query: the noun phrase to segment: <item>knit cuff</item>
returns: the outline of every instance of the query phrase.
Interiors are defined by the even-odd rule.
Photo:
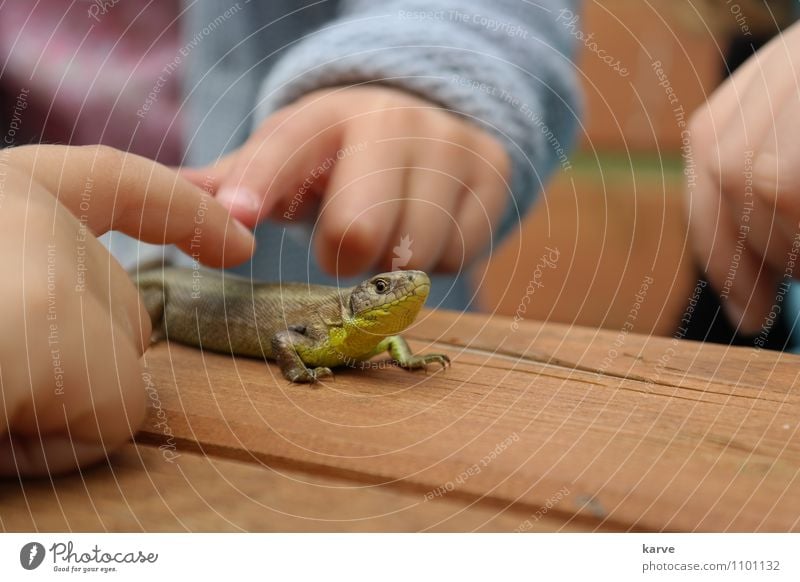
[[[516,43],[516,54],[509,54],[509,46],[477,33],[473,28],[486,26],[480,22],[464,24],[471,16],[455,11],[403,11],[348,20],[339,20],[305,38],[287,52],[275,66],[262,86],[255,116],[256,123],[308,93],[319,89],[368,83],[376,83],[403,89],[464,117],[498,137],[504,144],[512,160],[512,174],[508,189],[510,201],[493,238],[495,243],[517,224],[557,163],[564,160],[571,145],[575,119],[573,109],[576,90],[571,61],[562,52],[525,28],[519,27],[515,34],[527,36],[524,43]],[[551,109],[554,102],[565,111],[550,117],[545,108]],[[524,68],[515,62],[528,63]]]

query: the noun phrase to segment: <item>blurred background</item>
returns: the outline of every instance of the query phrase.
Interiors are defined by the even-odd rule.
[[[580,147],[572,156],[569,164],[549,182],[534,211],[521,223],[520,230],[495,251],[477,275],[481,307],[487,311],[570,324],[619,329],[629,321],[636,332],[673,335],[701,277],[690,256],[683,215],[683,186],[680,114],[687,123],[691,113],[706,100],[726,75],[795,18],[793,1],[733,0],[585,0],[580,18],[579,65],[586,102]],[[536,268],[549,249],[558,250],[560,259],[555,268]],[[538,282],[524,314],[520,314],[520,301],[533,279]],[[645,284],[645,298],[634,319],[629,316]],[[709,311],[714,306],[713,294],[705,293],[704,304]],[[724,329],[715,331],[718,341],[729,341]],[[672,102],[663,81],[666,77],[673,92]]]
[[[585,99],[579,148],[545,186],[545,194],[511,237],[475,272],[480,310],[551,322],[616,329],[663,335],[674,334],[701,276],[690,255],[683,214],[682,128],[693,112],[740,63],[798,16],[798,0],[583,0],[574,31],[578,48],[577,62]],[[180,0],[147,3],[148,18],[140,18],[140,3],[121,3],[103,17],[138,26],[121,39],[93,24],[83,5],[75,5],[63,16],[38,3],[31,9],[25,0],[9,0],[0,23],[0,48],[13,57],[4,67],[5,86],[0,86],[0,109],[12,110],[21,85],[32,86],[41,103],[49,103],[48,95],[66,94],[60,113],[29,110],[17,139],[21,144],[41,139],[63,143],[104,143],[154,158],[171,166],[180,162],[182,151],[180,124],[173,119],[181,97],[176,75],[171,76],[147,116],[131,125],[132,112],[146,103],[163,63],[173,60],[180,42],[177,24],[160,31],[148,25],[149,20],[171,21],[159,12],[178,13]],[[717,307],[713,293],[705,290],[690,338],[727,342],[737,339],[721,318],[713,319]],[[92,34],[98,37],[73,56],[41,30],[18,39],[32,9],[46,25],[78,37]],[[153,75],[114,75],[110,82],[95,85],[94,76],[108,55],[94,47],[118,46],[123,70],[152,69]],[[147,59],[139,63],[140,42],[151,47]],[[134,140],[123,130],[137,124]],[[104,123],[78,123],[87,118],[108,120]],[[61,87],[64,69],[72,82]],[[39,58],[49,49],[51,60]],[[527,293],[531,303],[520,305]],[[637,302],[646,284],[646,297]]]

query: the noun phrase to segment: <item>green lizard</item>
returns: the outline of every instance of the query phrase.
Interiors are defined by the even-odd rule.
[[[136,281],[157,336],[217,352],[276,360],[284,376],[292,382],[313,383],[322,377],[333,376],[330,368],[364,361],[386,350],[401,367],[412,370],[423,368],[432,362],[447,367],[450,361],[444,354],[413,355],[406,341],[399,334],[414,321],[430,291],[430,279],[422,271],[397,271],[378,275],[352,288],[340,289],[333,287],[292,283],[254,283],[247,279],[226,274],[186,269],[168,268],[148,271],[140,274]]]

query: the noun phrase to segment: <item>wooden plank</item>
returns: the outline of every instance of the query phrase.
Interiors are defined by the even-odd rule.
[[[735,394],[753,399],[753,406],[787,405],[795,411],[800,403],[800,392],[797,388],[800,358],[796,355],[754,348],[741,348],[716,344],[707,344],[681,340],[679,330],[672,338],[658,338],[628,333],[622,328],[615,330],[600,330],[559,324],[524,321],[517,323],[515,331],[513,319],[492,317],[485,315],[429,311],[410,332],[411,336],[424,341],[438,341],[454,347],[488,351],[515,359],[522,359],[600,374],[640,381],[649,387],[660,385],[704,392],[709,398],[715,391],[725,397]]]
[[[427,314],[412,335],[442,341],[433,347],[417,340],[414,349],[446,348],[455,363],[448,372],[416,376],[395,368],[345,371],[334,382],[317,389],[286,384],[274,366],[251,360],[228,358],[179,346],[160,345],[146,357],[156,382],[160,403],[179,450],[189,450],[387,486],[424,497],[449,488],[448,498],[515,507],[518,512],[531,514],[549,504],[550,526],[631,530],[797,530],[800,513],[800,445],[797,436],[800,402],[783,381],[791,375],[792,363],[763,353],[758,374],[744,382],[731,382],[729,369],[715,379],[720,349],[680,342],[669,371],[654,376],[651,356],[673,346],[671,340],[629,336],[603,374],[596,373],[615,338],[615,333],[529,323],[509,334],[511,319],[439,312]],[[141,437],[156,444],[169,440],[152,420]],[[772,380],[762,386],[753,383],[765,374]],[[737,362],[744,356],[742,350],[730,350]],[[685,380],[678,370],[685,364],[690,376]],[[635,346],[646,346],[644,359]],[[560,491],[569,491],[554,503]]]
[[[511,316],[597,328],[618,329],[627,324],[629,332],[669,336],[675,331],[695,282],[695,269],[689,250],[683,201],[684,179],[680,160],[663,160],[657,157],[629,159],[580,156],[571,169],[561,171],[548,185],[527,217],[473,274],[481,311]],[[635,319],[630,317],[631,309],[645,284],[647,299],[637,310]]]
[[[586,149],[628,152],[646,150],[657,152],[676,151],[681,147],[681,128],[677,123],[675,109],[680,105],[687,116],[705,101],[720,81],[723,69],[721,51],[727,41],[721,38],[721,30],[737,26],[729,12],[719,10],[716,4],[705,2],[668,2],[656,4],[634,0],[594,0],[581,3],[581,18],[578,24],[583,34],[593,37],[589,44],[578,42],[578,58],[585,101],[585,135],[582,143]],[[671,102],[653,69],[653,63],[660,63],[678,101]],[[603,57],[611,56],[626,70],[626,74],[607,64],[597,52],[600,48]],[[709,17],[704,19],[695,12],[708,4]]]
[[[36,531],[286,531],[511,531],[518,529],[533,531],[552,529],[545,510],[538,518],[501,507],[469,503],[445,496],[426,501],[420,495],[336,479],[315,476],[305,473],[182,453],[168,462],[157,448],[145,445],[131,445],[112,458],[111,464],[50,481],[46,479],[18,482],[5,481],[0,486],[0,530],[11,532]]]

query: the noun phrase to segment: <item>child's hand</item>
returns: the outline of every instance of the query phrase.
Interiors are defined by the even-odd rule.
[[[692,141],[691,158],[687,159],[689,224],[693,245],[710,282],[719,294],[731,321],[745,333],[755,333],[766,321],[766,315],[781,310],[783,295],[776,295],[776,283],[800,276],[800,263],[789,265],[789,260],[797,261],[800,248],[800,169],[800,94],[797,77],[800,70],[800,25],[795,25],[762,49],[734,74],[693,118],[690,128]]]
[[[211,265],[234,264],[247,259],[252,251],[252,236],[229,218],[228,212],[207,195],[162,166],[138,157],[100,147],[73,148],[41,146],[17,148],[0,152],[0,261],[6,274],[0,279],[0,301],[4,333],[0,337],[0,474],[44,474],[62,471],[96,460],[130,438],[144,418],[146,394],[139,360],[149,342],[150,320],[129,277],[95,237],[112,228],[151,242],[173,243],[196,252],[199,259]]]
[[[376,87],[354,87],[314,92],[268,118],[243,146],[213,166],[184,171],[184,175],[196,183],[213,182],[218,200],[249,227],[268,217],[290,221],[320,213],[315,229],[316,256],[327,271],[348,276],[369,269],[389,269],[400,238],[408,235],[412,241],[410,261],[402,266],[413,269],[455,271],[482,252],[506,205],[510,160],[501,142],[472,123],[400,90]]]

